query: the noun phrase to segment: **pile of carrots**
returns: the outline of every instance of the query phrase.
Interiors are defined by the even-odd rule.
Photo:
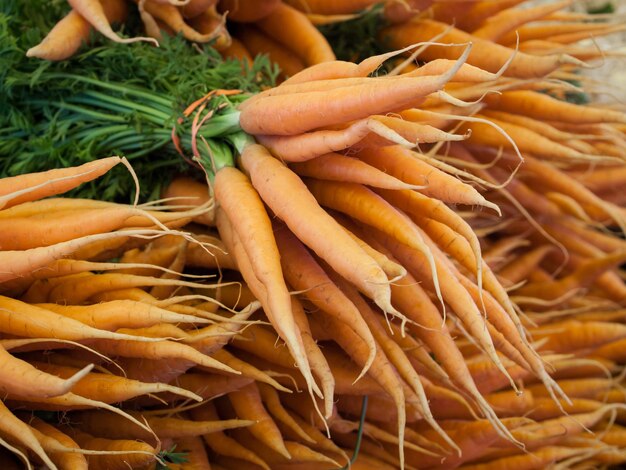
[[[626,463],[626,330],[625,235],[626,109],[566,101],[573,95],[591,99],[596,86],[579,73],[604,54],[582,40],[624,29],[622,25],[566,11],[572,0],[521,8],[523,1],[387,1],[381,10],[387,24],[376,39],[389,51],[354,61],[339,60],[316,25],[351,20],[375,2],[259,1],[137,2],[146,37],[123,38],[110,28],[125,16],[126,2],[69,0],[72,10],[29,55],[50,60],[70,58],[95,29],[114,41],[158,40],[161,34],[180,33],[191,41],[212,41],[225,56],[245,58],[264,52],[282,68],[281,83],[239,104],[239,124],[249,137],[233,166],[219,167],[209,179],[176,178],[157,202],[125,204],[64,197],[64,193],[101,176],[126,159],[108,156],[80,166],[0,179],[0,352],[4,357],[0,379],[0,461],[4,467],[209,469],[428,468],[602,468]],[[83,32],[80,41],[61,41],[69,24]]]

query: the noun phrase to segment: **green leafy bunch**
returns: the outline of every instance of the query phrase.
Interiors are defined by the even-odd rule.
[[[98,158],[114,155],[126,156],[139,176],[141,187],[140,200],[156,199],[173,174],[199,171],[191,165],[191,119],[183,115],[188,105],[215,90],[241,90],[240,94],[213,98],[204,112],[212,115],[202,128],[196,131],[204,158],[212,160],[231,157],[243,133],[238,126],[237,104],[252,94],[274,85],[278,71],[266,57],[259,57],[251,64],[223,58],[210,44],[203,45],[191,43],[180,36],[165,36],[158,47],[145,43],[120,44],[111,42],[94,33],[89,43],[75,56],[68,60],[55,62],[26,57],[25,51],[39,42],[65,13],[67,7],[61,2],[8,0],[0,11],[0,130],[0,177],[75,165]],[[134,184],[128,172],[121,167],[73,192],[73,196],[128,202],[132,199]],[[119,30],[141,24],[132,18]],[[140,31],[127,30],[128,36]]]

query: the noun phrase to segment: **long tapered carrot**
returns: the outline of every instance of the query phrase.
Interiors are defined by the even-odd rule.
[[[488,18],[479,28],[472,31],[473,36],[496,42],[505,34],[516,29],[517,27],[542,18],[556,11],[563,9],[571,4],[573,0],[562,0],[562,1],[525,9],[513,8],[504,10]]]
[[[341,84],[342,79],[333,80],[335,88],[323,92],[317,91],[298,93],[295,101],[290,95],[266,96],[258,95],[258,99],[243,108],[240,115],[240,125],[247,133],[256,134],[293,135],[324,126],[333,125],[366,117],[375,114],[383,114],[387,112],[409,107],[429,94],[442,88],[454,75],[469,53],[471,47],[467,47],[455,66],[441,76],[414,77],[396,77],[386,80],[374,80],[350,87],[349,93]],[[285,101],[292,103],[288,108],[284,106]],[[266,118],[269,114],[274,117],[271,121]],[[325,105],[320,107],[320,100]]]
[[[362,141],[368,136],[375,135],[387,142],[410,146],[411,142],[407,140],[392,129],[388,127],[378,118],[371,117],[356,121],[341,129],[318,130],[301,134],[285,136],[279,135],[257,135],[256,140],[267,148],[278,158],[286,162],[297,162],[310,160],[320,155],[344,150]]]
[[[26,52],[27,57],[36,57],[41,59],[58,61],[67,59],[75,54],[81,46],[89,41],[92,25],[75,10],[73,8],[67,15],[58,22],[48,33],[39,44],[30,48]],[[127,16],[128,12],[128,8],[125,2],[118,0],[101,0],[101,4],[109,23],[121,23]]]
[[[301,176],[306,176],[321,179],[337,181],[346,181],[363,184],[369,186],[391,189],[423,189],[424,185],[417,185],[406,183],[372,166],[367,164],[358,158],[347,156],[337,153],[329,153],[318,157],[306,162],[298,162],[289,164],[289,167]]]
[[[328,362],[322,351],[313,337],[307,315],[302,304],[296,297],[292,297],[292,310],[294,313],[294,318],[299,329],[308,359],[311,365],[312,370],[318,377],[320,381],[322,394],[324,401],[324,416],[328,419],[332,418],[333,408],[333,403],[335,391],[335,381]]]
[[[127,43],[142,41],[152,42],[155,46],[159,44],[155,39],[146,37],[122,38],[113,30],[102,5],[99,0],[69,0],[68,2],[72,8],[78,12],[83,17],[99,32],[109,39],[116,42]]]
[[[39,307],[8,297],[0,296],[0,316],[2,323],[1,331],[18,336],[46,338],[51,337],[62,339],[77,340],[101,338],[115,340],[126,340],[133,339],[139,342],[146,341],[155,341],[155,339],[134,337],[129,335],[93,328],[78,321]]]
[[[154,415],[149,412],[132,412],[131,414],[138,419],[143,419],[160,439],[207,435],[212,433],[253,425],[254,421],[243,419],[221,420],[192,420],[174,416],[164,416]],[[128,426],[120,416],[106,414],[99,410],[87,410],[74,413],[76,420],[80,422],[83,431],[110,439],[137,439],[147,441],[153,440],[154,436],[139,428]]]
[[[198,401],[201,401],[201,397],[193,393],[178,387],[166,384],[154,383],[144,383],[110,374],[105,374],[92,372],[81,378],[72,389],[73,393],[96,400],[108,403],[116,403],[125,401],[140,395],[167,392]],[[41,370],[62,378],[70,377],[78,372],[75,368],[37,362],[31,362]]]
[[[402,466],[404,461],[404,448],[403,443],[404,429],[406,425],[406,406],[404,388],[396,370],[391,364],[381,348],[377,346],[375,359],[368,372],[379,384],[392,399],[397,410],[397,433],[399,441],[398,455]],[[368,352],[364,350],[364,345],[350,328],[331,317],[314,314],[318,322],[331,332],[333,338],[352,359],[358,365],[362,367]]]
[[[210,320],[174,312],[141,302],[129,300],[117,300],[108,302],[103,302],[91,305],[77,305],[39,304],[38,306],[72,318],[95,328],[114,331],[120,328],[138,328],[151,326],[160,323],[196,323],[201,324],[208,323]]]
[[[51,470],[55,470],[58,468],[46,453],[28,425],[16,417],[4,403],[0,401],[0,431],[3,436],[10,436],[20,444],[30,450],[42,460]]]
[[[131,440],[114,440],[95,437],[77,429],[68,428],[70,436],[79,444],[81,448],[104,451],[115,451],[115,454],[107,455],[92,455],[88,456],[89,468],[96,470],[123,470],[129,467],[139,467],[148,465],[154,462],[159,451],[147,443]],[[117,454],[121,451],[125,451],[125,455]]]
[[[310,372],[301,338],[298,335],[298,329],[293,319],[290,296],[282,274],[280,263],[280,257],[272,231],[271,222],[261,198],[246,175],[237,169],[227,167],[217,172],[214,187],[215,197],[238,238],[249,260],[249,266],[265,291],[265,298],[261,297],[261,301],[266,303],[269,307],[266,313],[279,334],[285,341],[308,381]],[[239,264],[244,261],[241,256],[237,256]]]
[[[320,257],[330,264],[337,272],[354,284],[371,298],[386,312],[394,312],[393,308],[389,301],[389,287],[386,275],[373,259],[362,250],[357,244],[326,211],[322,209],[299,177],[272,156],[262,146],[248,146],[242,155],[242,164],[249,173],[253,184],[265,202],[278,218],[282,219],[294,234]],[[289,198],[282,197],[285,191],[293,196]],[[280,181],[281,191],[276,191],[275,187]],[[328,237],[319,237],[318,233],[327,233]],[[273,185],[267,184],[271,180]]]
[[[390,47],[397,48],[404,47],[408,44],[427,40],[435,35],[444,34],[438,41],[459,44],[470,43],[474,45],[473,51],[468,58],[467,62],[490,72],[496,72],[501,69],[502,65],[509,60],[511,55],[516,54],[503,75],[521,78],[533,78],[542,77],[565,65],[571,64],[582,65],[577,59],[564,55],[555,55],[538,57],[516,52],[509,48],[471,35],[456,28],[451,28],[446,24],[438,21],[427,19],[421,19],[384,29],[380,33],[381,40],[388,41]],[[459,46],[451,47],[431,46],[420,54],[420,58],[427,61],[439,58],[446,58],[453,59],[459,55]]]
[[[588,105],[577,105],[556,99],[548,95],[531,90],[513,90],[504,92],[498,96],[489,96],[484,99],[491,108],[549,121],[583,124],[590,124],[608,122],[626,122],[626,114],[617,110],[606,109]]]
[[[269,470],[270,467],[257,455],[238,441],[221,432],[216,432],[208,436],[202,436],[208,447],[216,453],[220,455],[228,456],[238,458],[252,463],[266,470]],[[214,403],[210,401],[199,407],[194,408],[190,410],[191,417],[196,420],[218,420],[219,416]]]
[[[366,366],[362,373],[366,372],[375,355],[375,342],[367,325],[355,307],[336,286],[313,257],[292,233],[285,227],[278,227],[274,233],[281,252],[281,260],[286,279],[296,290],[300,291],[316,306],[328,314],[335,316],[341,321],[349,325],[370,348],[371,350]]]
[[[3,378],[0,382],[0,389],[4,393],[11,393],[17,396],[22,396],[45,397],[62,395],[69,391],[85,376],[89,373],[93,366],[89,365],[69,376],[61,378],[53,374],[49,374],[41,371],[28,362],[18,358],[7,352],[5,348],[0,345],[0,355],[2,359]]]
[[[230,246],[237,259],[239,270],[243,272],[249,286],[262,305],[267,305],[266,312],[279,335],[285,342],[290,353],[290,357],[293,357],[305,380],[310,393],[322,394],[313,377],[299,329],[293,317],[291,302],[282,274],[280,264],[278,264],[278,275],[287,295],[286,304],[282,305],[283,311],[271,311],[271,305],[270,294],[267,287],[258,279],[252,265],[251,257],[246,253],[242,242],[230,223],[227,216],[218,207],[217,218],[218,228],[222,234],[226,245]],[[283,323],[277,323],[281,317],[286,315],[288,331]],[[275,246],[275,241],[270,232],[271,242]],[[271,261],[279,263],[279,257]]]
[[[88,464],[86,457],[82,453],[80,448],[74,440],[55,426],[35,416],[31,416],[28,422],[29,426],[40,433],[36,436],[44,448],[47,447],[45,442],[42,442],[41,436],[48,439],[51,438],[69,451],[60,450],[54,453],[53,447],[49,447],[48,451],[52,460],[58,465],[60,470],[70,469],[83,470],[87,470]],[[72,452],[73,448],[77,451]]]
[[[262,402],[261,396],[255,384],[250,384],[237,391],[230,393],[228,397],[238,416],[245,419],[256,421],[256,423],[249,427],[249,431],[258,439],[269,447],[288,459],[290,458],[289,452],[285,446],[281,433],[265,408]]]
[[[475,188],[444,172],[416,158],[410,150],[397,146],[372,149],[364,148],[359,151],[356,157],[377,168],[385,171],[391,175],[409,184],[426,185],[426,187],[418,191],[422,194],[436,198],[444,202],[473,205],[483,205],[493,208],[493,204],[488,201]]]
[[[326,39],[306,17],[303,13],[287,4],[279,2],[269,14],[255,22],[261,30],[298,54],[304,61],[306,66],[335,59],[335,55],[330,45]]]
[[[410,219],[404,214],[398,211],[375,193],[362,185],[345,182],[341,183],[329,181],[306,179],[305,183],[313,195],[321,205],[347,214],[363,223],[373,226],[406,245],[422,253],[430,265],[435,292],[440,300],[442,299],[434,260],[430,251],[423,242],[421,235]]]

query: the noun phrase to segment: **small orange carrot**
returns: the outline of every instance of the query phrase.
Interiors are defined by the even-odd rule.
[[[389,302],[390,294],[387,276],[374,260],[361,249],[358,245],[330,215],[320,206],[299,177],[267,152],[263,147],[257,145],[247,146],[242,155],[242,164],[249,173],[253,184],[265,202],[278,218],[282,219],[295,235],[330,265],[341,275],[358,287],[377,303],[383,311],[390,312],[395,311]],[[319,237],[319,233],[326,233],[327,237]],[[291,194],[291,198],[284,198],[285,193]],[[275,191],[279,183],[282,191]],[[267,185],[270,180],[272,185]]]
[[[104,174],[116,165],[124,161],[122,158],[116,156],[96,160],[74,167],[59,169],[54,169],[43,172],[31,173],[23,175],[1,178],[0,183],[0,208],[6,208],[29,201],[40,199],[69,191],[82,183],[92,180]]]
[[[329,43],[321,33],[306,17],[303,13],[285,3],[277,2],[268,14],[254,23],[263,31],[298,54],[307,66],[335,59],[335,55]]]
[[[158,45],[158,42],[152,38],[145,37],[123,38],[118,35],[112,28],[109,20],[107,17],[102,4],[99,0],[68,0],[69,5],[89,22],[96,30],[109,39],[116,42],[127,43],[142,41],[152,42],[154,45]]]

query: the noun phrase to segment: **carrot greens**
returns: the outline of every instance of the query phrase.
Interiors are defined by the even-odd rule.
[[[81,164],[91,160],[116,154],[127,157],[135,169],[142,184],[141,200],[155,199],[172,174],[188,172],[193,154],[206,161],[204,166],[216,169],[224,165],[232,165],[232,154],[246,137],[239,127],[236,105],[253,93],[274,84],[278,70],[264,57],[259,57],[250,65],[224,59],[209,45],[192,44],[181,37],[164,37],[158,48],[146,43],[120,44],[96,40],[88,49],[69,60],[60,63],[27,58],[24,52],[46,33],[43,28],[38,39],[33,31],[39,22],[44,26],[46,21],[30,18],[31,29],[24,33],[20,5],[14,5],[14,11],[0,13],[0,50],[5,51],[0,59],[4,72],[0,72],[0,105],[5,111],[0,118],[0,177]],[[114,170],[97,181],[80,188],[71,195],[127,202],[133,194],[134,183],[128,172]],[[241,93],[229,95],[216,93],[186,118],[183,113],[188,106],[213,91],[222,90],[241,90]],[[204,123],[194,128],[193,117]]]

